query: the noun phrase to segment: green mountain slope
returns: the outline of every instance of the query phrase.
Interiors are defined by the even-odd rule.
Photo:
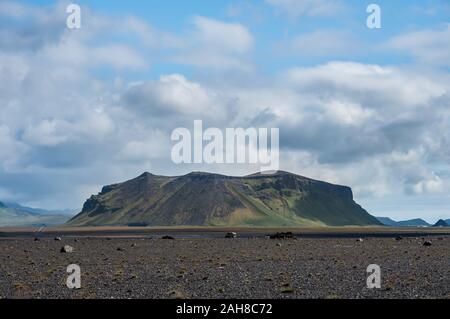
[[[145,226],[178,226],[187,225],[210,226],[334,226],[357,225],[381,225],[381,223],[354,202],[351,188],[322,182],[285,172],[279,172],[273,175],[258,174],[242,177],[233,177],[204,173],[192,173],[184,176],[174,177],[157,176],[147,173],[129,181],[104,187],[101,193],[88,199],[84,205],[82,212],[68,222],[68,226],[140,225]]]

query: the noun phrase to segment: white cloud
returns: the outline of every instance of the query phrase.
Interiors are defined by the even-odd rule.
[[[158,31],[144,21],[131,17],[113,23],[88,11],[90,24],[79,32],[41,33],[48,35],[37,40],[19,32],[10,32],[9,42],[0,41],[0,140],[0,157],[0,188],[7,194],[18,194],[18,200],[46,204],[50,207],[71,205],[78,206],[100,185],[116,182],[139,175],[144,169],[163,174],[176,174],[199,169],[216,170],[228,174],[252,173],[253,167],[232,166],[208,167],[174,166],[170,160],[170,132],[178,126],[191,128],[194,119],[203,119],[205,125],[219,127],[280,127],[282,168],[315,178],[352,186],[359,199],[391,195],[426,196],[449,191],[450,102],[449,76],[444,73],[428,73],[406,68],[337,61],[314,66],[291,68],[275,76],[269,75],[263,77],[250,73],[240,77],[236,70],[253,70],[249,58],[255,42],[249,30],[242,24],[225,22],[204,17],[194,17],[191,30],[174,34]],[[177,73],[163,74],[159,78],[130,83],[125,74],[122,78],[103,80],[95,71],[99,66],[115,72],[140,69],[154,63],[152,53],[155,48],[163,51],[168,60],[196,66],[205,70],[233,71],[234,77],[196,77],[196,71],[189,76]],[[295,41],[299,49],[318,55],[330,50],[345,52],[345,48],[333,37],[348,35],[321,30],[311,34],[300,35]],[[401,43],[423,60],[445,55],[445,46],[434,43],[444,34],[428,33]],[[302,4],[286,1],[276,3],[287,8],[289,4],[295,16],[325,14],[327,6],[315,13],[307,0]],[[104,35],[112,31],[120,38],[136,38],[143,41],[124,42]],[[28,15],[32,12],[24,6],[15,8],[17,16]],[[41,10],[42,20],[51,19],[53,11]],[[67,193],[74,194],[71,203],[67,203]],[[438,52],[435,56],[427,51],[431,48]],[[426,36],[436,40],[427,43]]]
[[[347,62],[333,62],[314,67],[290,69],[265,87],[237,88],[233,92],[238,98],[239,119],[247,123],[265,127],[280,127],[282,152],[282,167],[315,178],[352,186],[358,198],[408,194],[415,196],[440,193],[448,188],[447,173],[435,171],[434,166],[438,161],[444,165],[448,158],[440,153],[446,148],[449,129],[449,109],[450,103],[448,83],[448,76],[427,74],[398,68]]]
[[[309,16],[326,16],[335,15],[342,7],[340,1],[336,0],[266,0],[266,2],[273,6],[277,7],[282,12],[292,17]]]
[[[364,108],[359,104],[350,102],[336,101],[331,101],[326,104],[325,113],[324,113],[330,122],[336,122],[345,125],[352,125],[361,126],[366,124],[370,121],[379,120],[379,118],[376,111],[372,109]]]
[[[56,120],[48,121],[50,120],[45,120],[35,126],[27,127],[23,136],[24,141],[36,145],[46,145],[50,146],[53,145],[57,145],[66,141],[67,137],[65,136],[65,132],[69,123],[62,121]]]
[[[0,172],[9,170],[11,168],[16,166],[19,158],[25,154],[28,148],[26,145],[15,139],[9,127],[6,125],[0,122]]]
[[[397,36],[389,40],[385,46],[388,48],[400,51],[413,56],[419,61],[431,65],[438,65],[450,66],[450,24],[446,24],[445,26],[439,29],[421,30],[412,32]]]
[[[211,46],[215,50],[221,50],[238,53],[245,53],[252,49],[253,43],[253,38],[249,31],[245,27],[240,24],[234,23],[228,23],[204,17],[198,16],[194,18],[194,23],[196,27],[196,36],[200,42],[207,46]]]
[[[336,96],[340,94],[351,94],[355,97],[363,93],[367,103],[380,108],[388,107],[403,106],[410,108],[420,106],[428,102],[432,99],[443,95],[448,89],[445,84],[438,81],[434,81],[427,76],[400,70],[394,67],[383,67],[376,65],[372,65],[349,62],[331,62],[312,68],[295,68],[289,71],[288,75],[293,85],[297,85],[306,91],[311,89],[315,91],[326,85],[334,92]]]
[[[170,116],[175,117],[187,117],[191,120],[195,118],[206,118],[218,120],[223,120],[228,116],[227,99],[214,90],[205,87],[198,83],[187,80],[183,75],[178,74],[162,75],[158,81],[151,81],[140,83],[132,84],[125,94],[124,99],[129,108],[136,110],[138,113],[146,115],[147,118],[152,117],[158,118]]]
[[[178,41],[184,44],[179,47],[180,52],[171,58],[171,60],[179,63],[211,68],[211,69],[228,70],[233,69],[247,72],[251,71],[252,67],[246,56],[252,49],[254,42],[253,37],[246,27],[237,23],[228,23],[221,21],[204,17],[198,16],[193,18],[194,29],[191,33],[187,35],[184,41]]]
[[[118,157],[121,160],[135,162],[139,164],[145,163],[146,161],[150,162],[155,159],[167,159],[166,155],[171,151],[170,145],[167,143],[160,143],[163,141],[167,140],[168,135],[165,133],[160,131],[156,131],[149,135],[143,137],[143,140],[134,140],[127,142],[123,149],[119,152]]]
[[[440,193],[444,191],[444,185],[443,180],[438,176],[434,176],[434,175],[427,179],[419,181],[411,186],[411,188],[407,188],[407,191],[411,191],[412,193],[417,195],[428,194]]]

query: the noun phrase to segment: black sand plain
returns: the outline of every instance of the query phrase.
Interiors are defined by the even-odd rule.
[[[0,298],[173,298],[202,299],[214,298],[377,298],[426,299],[431,298],[450,299],[450,229],[389,229],[385,228],[301,229],[282,230],[293,231],[296,239],[269,239],[265,236],[280,231],[276,229],[198,229],[182,228],[178,229],[116,228],[99,228],[95,229],[0,229]],[[66,287],[66,267],[72,263],[81,267],[81,289],[70,289]],[[371,263],[381,266],[381,289],[368,289],[366,285],[368,274],[366,270]],[[239,234],[237,239],[224,239],[226,231],[235,231]],[[61,253],[61,248],[67,244],[74,248],[73,253]],[[175,239],[161,239],[165,234]],[[429,247],[423,244],[430,241]]]

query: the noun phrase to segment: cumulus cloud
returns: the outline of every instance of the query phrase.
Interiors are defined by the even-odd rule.
[[[227,97],[214,89],[207,88],[197,83],[188,80],[180,74],[162,75],[158,81],[152,81],[132,84],[124,94],[123,102],[130,108],[141,114],[146,115],[148,119],[166,117],[170,116],[177,117],[186,117],[191,120],[204,117],[220,121],[224,121],[228,117],[231,110],[227,105]]]
[[[253,36],[244,25],[198,16],[193,18],[188,29],[177,34],[163,32],[134,17],[112,22],[106,17],[87,11],[92,16],[78,33],[65,28],[49,31],[60,21],[53,14],[58,6],[34,11],[27,6],[9,2],[0,2],[0,14],[13,20],[34,15],[23,28],[32,28],[36,25],[49,30],[36,32],[43,37],[37,39],[29,38],[29,33],[20,31],[22,24],[8,24],[1,30],[11,38],[0,40],[0,150],[0,194],[8,199],[60,208],[67,206],[79,207],[88,196],[102,185],[116,182],[136,176],[146,170],[162,174],[177,174],[195,170],[207,170],[230,174],[253,173],[255,168],[248,166],[176,166],[170,160],[170,132],[177,127],[191,128],[195,119],[203,119],[205,127],[279,127],[281,137],[281,168],[315,178],[352,186],[359,199],[396,194],[415,196],[427,196],[448,191],[449,182],[447,165],[450,158],[450,107],[449,76],[444,72],[433,71],[428,73],[409,68],[337,61],[306,67],[292,67],[276,75],[261,76],[251,73],[230,78],[212,77],[200,78],[194,73],[169,72],[156,76],[144,76],[138,81],[130,81],[126,72],[145,69],[154,63],[153,48],[166,50],[164,59],[206,70],[245,71],[253,70],[248,58],[256,44]],[[299,49],[317,55],[333,49],[345,51],[332,35],[346,38],[347,34],[323,30],[299,36],[295,42]],[[445,45],[429,42],[422,36],[418,42],[402,40],[402,45],[411,47],[423,61],[439,56],[445,57]],[[314,13],[309,1],[297,2],[270,0],[272,4],[291,9],[297,16],[325,14],[334,2],[321,1],[322,9]],[[443,51],[427,58],[424,48]],[[444,38],[443,34],[426,33],[435,38]],[[113,74],[105,79],[102,68]],[[128,39],[136,38],[140,41],[123,41],[124,37]],[[125,77],[115,77],[122,71]],[[73,195],[68,203],[67,194]]]
[[[441,153],[447,146],[449,105],[448,77],[432,76],[393,67],[344,62],[332,62],[314,67],[291,69],[279,77],[270,87],[238,90],[234,92],[239,96],[239,106],[246,107],[246,114],[240,114],[242,120],[251,119],[248,123],[256,123],[264,127],[280,127],[283,164],[288,167],[310,176],[353,186],[358,197],[383,196],[397,192],[418,195],[440,193],[446,189],[445,174],[437,173],[429,162],[446,162]]]

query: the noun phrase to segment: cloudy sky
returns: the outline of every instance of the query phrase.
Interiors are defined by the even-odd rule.
[[[352,186],[357,201],[373,214],[401,219],[419,217],[432,221],[442,217],[450,218],[450,5],[447,0],[376,1],[382,9],[382,28],[374,30],[366,27],[368,0],[238,0],[142,1],[80,0],[82,29],[67,29],[66,24],[68,2],[47,0],[14,1],[0,0],[0,200],[47,208],[80,208],[87,197],[99,191],[102,185],[123,181],[147,171],[157,174],[176,175],[199,170],[237,175],[253,173],[255,168],[244,165],[174,165],[170,159],[172,130],[178,127],[192,128],[194,119],[202,119],[205,127],[280,127],[281,169],[317,179]]]

